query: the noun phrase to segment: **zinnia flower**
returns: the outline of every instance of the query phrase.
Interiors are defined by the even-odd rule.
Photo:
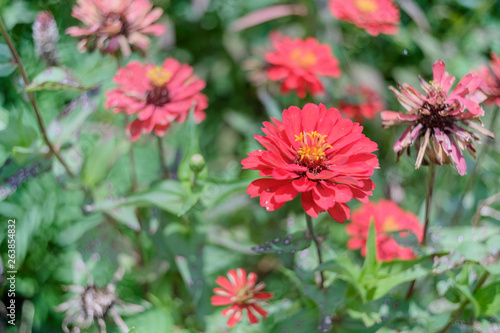
[[[400,23],[400,14],[398,9],[391,0],[330,0],[329,7],[332,14],[335,18],[352,23],[361,28],[366,30],[370,35],[375,36],[381,33],[384,34],[397,34],[399,30],[398,26]]]
[[[346,227],[346,231],[351,237],[347,243],[347,247],[352,250],[361,249],[362,256],[366,256],[366,246],[370,224],[373,219],[375,226],[377,254],[377,261],[388,261],[396,259],[408,260],[416,257],[412,249],[408,247],[403,247],[399,245],[390,233],[400,231],[401,237],[406,237],[410,231],[421,241],[423,237],[423,228],[416,215],[400,208],[397,204],[392,201],[386,200],[380,200],[379,202],[363,204],[359,209],[353,212],[351,223]]]
[[[462,78],[455,88],[450,91],[456,78],[445,71],[445,63],[438,59],[433,66],[434,79],[428,83],[420,77],[421,88],[425,91],[425,96],[409,84],[398,84],[399,91],[392,87],[389,87],[403,107],[407,110],[407,114],[401,112],[385,111],[381,113],[383,127],[389,127],[393,125],[405,124],[409,125],[400,138],[394,145],[394,151],[398,153],[398,158],[415,143],[418,153],[415,166],[417,170],[422,163],[445,164],[451,164],[455,165],[460,175],[464,175],[466,171],[466,163],[461,151],[466,149],[475,157],[475,148],[472,140],[480,140],[479,136],[470,130],[462,128],[462,124],[487,136],[494,137],[492,133],[473,121],[479,121],[484,112],[479,103],[483,101],[485,97],[478,89],[482,81],[480,77],[469,74]]]
[[[131,138],[134,142],[144,133],[150,133],[154,130],[155,135],[163,136],[173,121],[181,123],[187,119],[191,107],[195,105],[194,115],[197,122],[202,121],[206,116],[203,110],[207,108],[207,97],[200,92],[205,86],[205,82],[193,74],[193,68],[185,64],[181,64],[173,58],[167,58],[161,67],[153,64],[142,64],[137,61],[132,61],[125,67],[118,70],[114,80],[119,86],[107,93],[106,108],[115,108],[115,113],[123,112],[129,115],[137,114],[137,119],[127,126]]]
[[[266,150],[260,150],[249,153],[249,157],[242,161],[244,169],[260,170],[260,176],[270,178],[261,178],[254,181],[248,186],[247,193],[253,197],[260,196],[260,204],[270,212],[281,207],[288,201],[293,200],[300,192],[302,206],[307,214],[316,218],[320,212],[328,211],[332,218],[341,223],[350,217],[350,212],[347,203],[353,198],[366,203],[374,188],[374,183],[369,179],[373,172],[374,168],[378,168],[378,158],[370,152],[377,150],[377,144],[363,135],[361,125],[341,117],[340,112],[334,108],[328,109],[323,105],[306,104],[303,109],[293,106],[283,111],[283,122],[271,117],[273,124],[265,121],[263,131],[267,136],[254,136]]]
[[[273,81],[282,81],[281,86],[282,93],[287,93],[291,90],[296,90],[299,97],[304,98],[308,90],[313,96],[324,92],[323,85],[317,76],[339,77],[341,72],[338,66],[338,60],[334,57],[330,46],[326,44],[320,44],[317,39],[311,37],[304,40],[298,39],[294,39],[277,34],[272,34],[271,40],[274,50],[266,54],[265,59],[270,64],[267,70],[268,78]]]
[[[339,108],[342,112],[342,114],[360,123],[364,123],[364,119],[373,119],[375,115],[383,110],[384,105],[379,95],[373,90],[366,86],[358,88],[351,86],[346,89],[348,97],[339,103]]]
[[[242,319],[244,310],[246,310],[250,323],[254,324],[258,323],[258,319],[255,314],[254,311],[261,315],[264,319],[267,315],[267,311],[260,307],[266,303],[262,300],[272,299],[273,294],[268,292],[263,292],[265,285],[264,281],[256,284],[257,274],[250,272],[247,277],[246,271],[242,268],[230,270],[227,274],[227,278],[223,276],[219,276],[216,281],[219,287],[213,289],[215,294],[211,299],[211,304],[215,306],[220,306],[231,305],[222,312],[222,316],[229,316],[227,323],[229,327],[232,327]]]
[[[491,52],[491,57],[492,59],[489,66],[483,66],[477,71],[476,75],[483,78],[483,82],[480,87],[481,91],[488,96],[485,103],[490,104],[495,104],[500,107],[500,57],[493,52]]]
[[[87,26],[83,28],[77,27],[70,27],[66,31],[69,35],[79,37],[80,41],[77,48],[82,52],[88,50],[93,51],[96,47],[103,53],[115,53],[120,49],[123,56],[128,57],[131,52],[131,46],[145,51],[149,45],[150,41],[147,35],[153,35],[157,36],[165,33],[165,27],[161,24],[152,24],[159,19],[163,12],[159,7],[152,10],[153,5],[147,0],[78,0],[77,5],[73,7],[72,16],[78,19]]]

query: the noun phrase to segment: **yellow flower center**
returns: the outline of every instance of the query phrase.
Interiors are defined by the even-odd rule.
[[[297,152],[299,156],[301,163],[311,168],[318,167],[326,157],[326,150],[333,147],[324,139],[328,136],[326,135],[321,135],[315,131],[306,133],[302,131],[299,135],[295,135],[295,141],[299,141],[301,143],[301,147]]]
[[[160,66],[155,66],[154,68],[150,69],[147,73],[147,75],[150,80],[151,84],[158,87],[162,86],[167,82],[169,81],[172,75],[172,73],[168,70]]]
[[[370,13],[376,11],[379,7],[376,1],[374,0],[356,0],[355,3],[358,9],[362,12],[366,13]]]
[[[290,53],[290,57],[298,66],[303,67],[309,67],[315,65],[317,61],[317,59],[313,52],[309,51],[305,51],[301,49],[297,48]]]
[[[396,220],[393,216],[388,216],[384,222],[382,230],[384,232],[389,233],[391,232],[400,230],[400,228]]]
[[[241,304],[245,304],[254,297],[254,292],[252,288],[248,288],[248,286],[245,286],[238,290],[235,296],[235,299],[236,303]]]

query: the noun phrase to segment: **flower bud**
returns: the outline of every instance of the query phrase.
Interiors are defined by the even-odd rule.
[[[56,23],[52,14],[47,11],[41,11],[38,15],[32,27],[36,55],[43,60],[50,66],[56,66],[58,61],[57,48],[57,43],[59,39],[59,34]]]
[[[200,173],[203,169],[204,168],[206,163],[203,156],[200,154],[196,154],[192,156],[190,160],[190,169],[195,173]]]

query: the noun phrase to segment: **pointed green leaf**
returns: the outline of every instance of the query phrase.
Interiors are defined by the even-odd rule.
[[[41,73],[36,76],[31,83],[24,89],[27,91],[55,90],[88,90],[96,88],[95,86],[85,86],[74,80],[69,70],[58,67],[49,67]]]

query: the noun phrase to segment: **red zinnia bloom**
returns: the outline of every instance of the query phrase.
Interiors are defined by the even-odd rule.
[[[273,298],[273,294],[268,292],[263,292],[266,283],[261,282],[256,285],[257,275],[251,272],[247,275],[246,271],[242,268],[230,270],[227,274],[227,278],[223,276],[219,276],[215,282],[222,288],[213,288],[215,295],[211,299],[211,304],[215,306],[230,305],[230,307],[226,308],[222,313],[223,316],[229,316],[227,323],[229,327],[232,327],[242,319],[243,314],[243,310],[246,310],[249,320],[251,324],[255,324],[259,321],[254,312],[254,311],[261,315],[264,319],[268,314],[261,306],[265,304],[264,300]]]
[[[368,119],[373,119],[375,115],[383,110],[384,105],[378,93],[368,87],[364,86],[358,88],[351,86],[346,89],[348,95],[349,95],[347,99],[339,103],[339,108],[344,115],[360,123],[363,123],[365,118]]]
[[[329,7],[332,14],[335,18],[352,23],[361,28],[366,30],[371,36],[376,36],[380,33],[385,34],[397,34],[399,30],[398,26],[400,23],[400,14],[398,9],[392,0],[330,0]]]
[[[306,213],[315,218],[321,212],[328,211],[332,218],[341,223],[351,215],[346,203],[353,198],[366,203],[374,188],[374,183],[369,179],[373,172],[374,168],[378,168],[378,158],[370,152],[377,150],[377,144],[364,136],[360,125],[342,117],[337,109],[333,108],[328,109],[323,105],[306,104],[303,109],[293,106],[283,111],[283,122],[271,117],[273,124],[265,121],[263,131],[267,136],[254,136],[266,149],[249,153],[249,157],[242,161],[244,169],[260,170],[260,176],[269,177],[255,180],[248,186],[247,193],[253,197],[260,196],[260,204],[270,211],[280,208],[284,203],[293,199],[300,193],[302,205]]]
[[[423,228],[416,215],[400,208],[397,204],[392,201],[386,200],[381,200],[377,203],[371,203],[363,204],[358,210],[354,211],[350,224],[346,226],[346,231],[351,237],[347,243],[347,247],[352,250],[361,249],[361,255],[366,256],[366,246],[370,224],[373,219],[375,225],[377,254],[377,261],[388,261],[396,259],[408,260],[416,257],[411,248],[403,247],[398,244],[392,237],[390,233],[397,231],[402,231],[400,236],[405,237],[406,232],[411,231],[421,242],[423,238]]]
[[[80,41],[77,48],[82,52],[88,49],[93,50],[97,47],[103,53],[114,53],[120,49],[124,57],[128,57],[131,52],[130,46],[139,48],[144,51],[148,47],[150,42],[147,35],[162,35],[165,31],[165,27],[161,24],[152,24],[159,19],[163,12],[159,7],[152,10],[153,5],[147,0],[78,0],[77,5],[73,7],[72,16],[78,19],[87,26],[83,28],[77,27],[70,27],[66,31],[69,35],[79,37]]]
[[[200,92],[205,86],[205,82],[193,74],[193,67],[183,64],[172,58],[167,58],[161,67],[153,64],[142,64],[137,61],[132,61],[125,67],[118,70],[114,80],[119,86],[107,92],[106,108],[115,108],[116,113],[122,112],[129,115],[137,114],[137,119],[126,127],[133,141],[137,140],[143,133],[150,133],[154,130],[155,135],[163,136],[173,120],[182,124],[187,118],[191,107],[195,105],[194,115],[197,122],[202,121],[206,116],[203,110],[207,108],[207,97]]]
[[[476,74],[482,78],[483,78],[483,82],[480,88],[488,97],[484,103],[491,104],[495,104],[500,107],[500,57],[493,52],[491,52],[491,57],[492,59],[489,66],[483,66],[478,70]]]
[[[383,127],[389,127],[393,125],[408,124],[408,127],[394,146],[394,151],[398,153],[398,158],[415,143],[418,151],[415,167],[417,170],[422,163],[445,164],[455,164],[460,175],[466,174],[466,164],[462,152],[466,148],[475,157],[475,149],[473,141],[481,139],[474,132],[460,127],[459,122],[473,129],[491,137],[495,136],[472,120],[478,120],[485,113],[479,104],[485,97],[478,89],[483,80],[479,77],[469,74],[462,78],[455,88],[450,91],[456,78],[445,71],[445,63],[438,59],[433,66],[434,79],[428,83],[420,77],[421,88],[425,91],[425,96],[409,84],[398,84],[399,91],[392,87],[388,87],[407,111],[407,113],[387,111],[381,113]]]
[[[326,44],[320,44],[317,39],[311,37],[304,40],[298,39],[294,39],[277,34],[272,34],[271,40],[274,50],[266,54],[265,59],[270,64],[267,70],[268,78],[273,81],[282,81],[281,88],[282,93],[287,93],[291,90],[296,90],[299,97],[304,98],[307,90],[313,95],[319,94],[324,92],[323,85],[317,76],[322,76],[339,77],[341,72],[338,66],[338,60],[334,57],[330,46]]]

